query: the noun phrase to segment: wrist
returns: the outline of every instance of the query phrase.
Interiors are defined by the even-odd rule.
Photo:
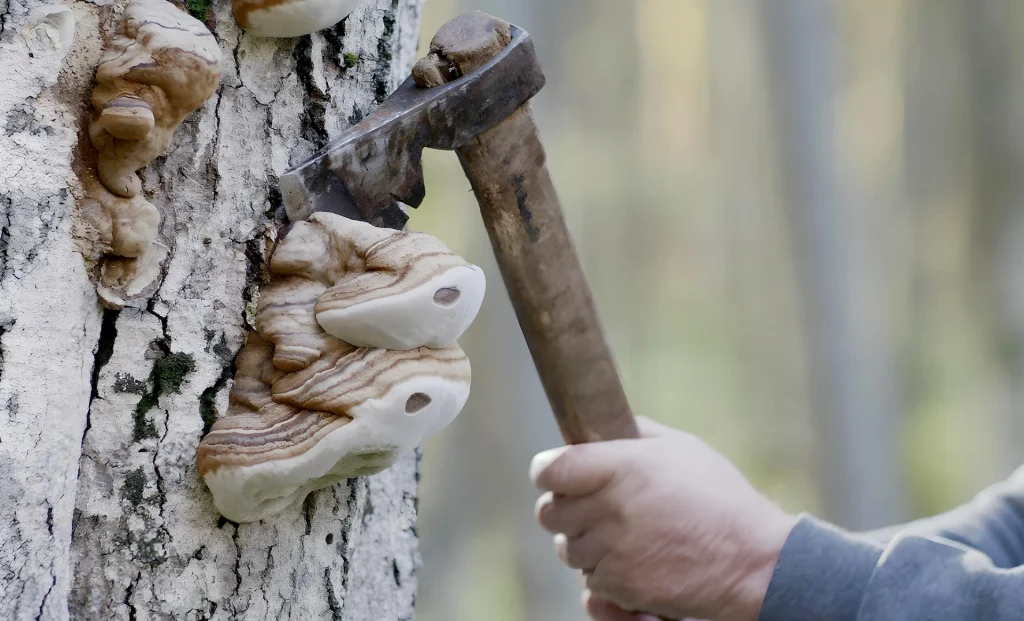
[[[757,621],[778,561],[788,537],[798,522],[798,518],[787,514],[773,506],[771,513],[776,514],[772,519],[762,521],[760,527],[752,532],[748,532],[748,543],[737,551],[737,566],[741,568],[730,596],[728,609],[723,611],[721,619],[725,621]]]

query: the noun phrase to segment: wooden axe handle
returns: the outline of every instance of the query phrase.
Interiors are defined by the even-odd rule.
[[[529,101],[509,117],[455,150],[477,199],[506,287],[537,369],[565,441],[570,444],[637,438],[639,433],[597,314],[593,298],[565,221],[560,202],[546,166],[546,157]],[[431,43],[431,54],[418,63],[412,73],[421,87],[437,86],[481,66],[508,42],[508,22],[477,12],[454,19],[443,27]]]
[[[475,193],[508,293],[565,441],[570,444],[635,438],[640,436],[602,329],[592,295],[567,228],[561,206],[546,165],[546,155],[528,102],[497,126],[456,150]]]
[[[456,150],[477,199],[506,287],[543,385],[566,442],[572,444],[638,437],[638,431],[601,326],[592,295],[572,242],[557,195],[546,166],[546,155],[538,134],[529,102],[504,121]]]
[[[566,442],[572,444],[638,437],[638,431],[598,318],[592,296],[567,228],[559,201],[546,166],[546,157],[528,101],[507,118],[455,149],[476,196],[506,287],[544,387]],[[411,71],[417,86],[431,88],[459,79],[492,61],[513,39],[510,23],[477,10],[460,16],[442,26],[431,42],[430,51]],[[498,90],[491,95],[496,102],[508,95]],[[478,104],[487,107],[495,102],[486,99]]]

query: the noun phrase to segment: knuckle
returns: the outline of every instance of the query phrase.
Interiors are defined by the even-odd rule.
[[[644,596],[645,581],[633,571],[626,571],[618,563],[613,555],[609,555],[592,573],[587,576],[586,588],[599,597],[606,600],[615,602],[621,606],[633,609],[644,609],[648,598]]]
[[[548,504],[541,509],[538,516],[538,520],[542,527],[550,532],[555,533],[563,531],[560,527],[561,522],[558,510],[553,504]]]
[[[586,569],[584,560],[579,545],[570,539],[564,547],[564,559],[565,564],[574,569]]]
[[[608,600],[615,601],[620,591],[619,584],[615,570],[610,568],[609,562],[601,562],[586,576],[586,588],[599,597]]]
[[[565,536],[559,533],[554,536],[553,543],[556,555],[562,563],[568,565],[569,563],[567,540]]]
[[[540,507],[538,514],[538,521],[545,529],[553,533],[565,533],[569,521],[566,516],[567,511],[564,501],[559,502],[556,498]]]
[[[600,564],[593,570],[585,575],[585,588],[591,593],[600,597],[605,597],[608,593],[608,587],[604,572]]]
[[[540,524],[546,527],[551,514],[553,510],[553,503],[554,497],[551,492],[546,492],[545,494],[541,495],[535,503],[534,512],[535,517]]]

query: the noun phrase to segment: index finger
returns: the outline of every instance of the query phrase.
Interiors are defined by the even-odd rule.
[[[607,485],[615,475],[614,459],[603,442],[582,445],[566,446],[538,453],[531,462],[530,477],[535,486],[542,490],[565,496],[583,496],[595,493]]]

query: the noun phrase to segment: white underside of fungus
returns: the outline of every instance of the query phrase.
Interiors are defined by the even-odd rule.
[[[317,322],[329,334],[341,340],[360,347],[381,347],[389,349],[410,349],[418,347],[444,347],[454,342],[469,327],[479,310],[485,285],[483,271],[475,267],[455,267],[413,288],[394,296],[373,299],[363,303],[334,308],[323,302],[317,306]],[[418,320],[410,321],[409,316],[416,316]]]
[[[284,440],[280,454],[264,454],[268,459],[240,467],[222,467],[207,474],[204,479],[213,494],[217,508],[226,517],[237,522],[255,521],[279,513],[316,490],[350,478],[374,474],[393,465],[400,455],[419,446],[424,440],[450,424],[461,410],[469,396],[469,364],[465,361],[465,378],[452,379],[424,374],[390,386],[378,399],[370,399],[348,409],[350,420],[308,412],[296,412],[270,429],[249,432],[246,437],[261,446],[277,432],[277,438],[292,437],[286,427],[291,424],[314,438],[308,450],[292,453]],[[324,424],[321,437],[314,430]],[[235,437],[235,444],[244,444],[244,439]],[[219,434],[213,433],[210,441],[216,442]]]
[[[401,456],[450,424],[464,407],[470,393],[470,363],[456,341],[474,320],[483,300],[485,283],[482,271],[449,251],[440,241],[428,235],[382,229],[329,214],[318,214],[295,226],[278,245],[271,260],[272,281],[261,294],[256,327],[236,361],[237,372],[228,415],[215,423],[200,445],[196,462],[221,514],[236,522],[256,521],[280,512],[315,490],[348,478],[374,474],[391,466]]]
[[[238,23],[248,33],[256,36],[285,38],[307,35],[330,27],[340,22],[361,4],[363,0],[233,0],[233,12]]]

